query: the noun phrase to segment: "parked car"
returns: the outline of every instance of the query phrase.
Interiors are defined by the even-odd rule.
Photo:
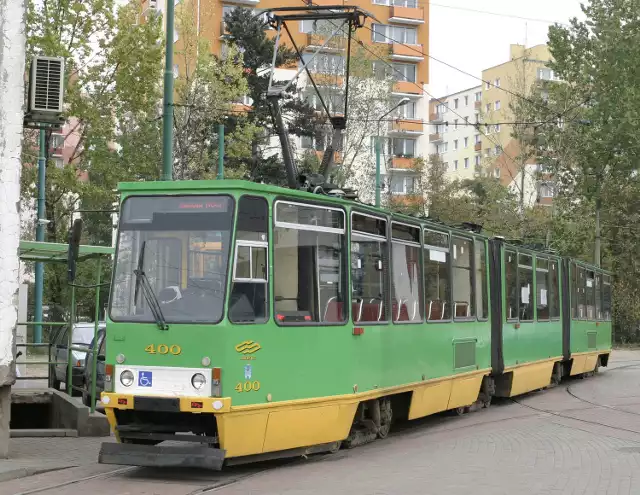
[[[72,361],[72,384],[77,387],[83,386],[86,351],[78,350],[72,350],[69,356],[68,343],[70,325],[61,327],[55,332],[51,341],[50,370],[50,386],[55,389],[59,389],[61,383],[67,383],[67,365],[69,357]],[[94,323],[77,323],[73,325],[72,342],[72,347],[84,348],[90,351],[94,335]],[[106,326],[105,322],[99,322],[99,330],[104,330]]]
[[[105,363],[105,347],[106,341],[105,337],[106,333],[104,329],[100,329],[98,336],[96,371],[96,383],[95,394],[96,400],[99,400],[101,393],[104,389]],[[93,358],[93,340],[86,355],[85,366],[83,372],[83,385],[82,398],[83,402],[86,406],[91,407],[91,392],[92,374],[91,365]]]

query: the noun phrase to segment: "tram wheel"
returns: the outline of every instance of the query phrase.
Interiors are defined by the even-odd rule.
[[[390,431],[392,423],[393,417],[391,402],[389,398],[380,399],[380,426],[377,433],[378,438],[382,439],[387,437]]]

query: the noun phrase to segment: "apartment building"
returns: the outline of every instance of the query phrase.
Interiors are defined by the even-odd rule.
[[[425,97],[424,89],[428,82],[428,21],[429,15],[428,0],[357,0],[349,2],[350,6],[356,5],[371,13],[377,20],[367,19],[365,26],[357,31],[356,36],[375,53],[383,52],[383,60],[373,61],[374,72],[386,71],[393,80],[392,96],[380,111],[379,118],[405,97],[409,101],[380,122],[384,156],[382,171],[388,190],[395,196],[412,196],[416,177],[413,168],[413,159],[419,156],[419,150],[427,150],[428,141],[424,123],[428,117],[428,101]],[[177,7],[188,5],[195,13],[197,31],[208,39],[215,54],[223,56],[226,48],[224,14],[237,7],[250,8],[258,11],[283,6],[300,7],[303,3],[299,0],[175,0]],[[330,112],[342,112],[344,77],[329,77],[344,74],[346,45],[338,40],[327,44],[309,67],[329,103]],[[303,58],[308,57],[323,44],[331,27],[320,21],[297,21],[289,26],[296,44],[304,48]],[[354,167],[358,170],[359,179],[356,184],[364,200],[373,199],[375,178],[375,147],[366,145],[355,157]],[[315,139],[291,139],[297,155],[313,150],[321,157],[326,143]],[[166,0],[141,0],[142,12],[163,14]],[[279,68],[276,74],[277,79],[290,79],[297,70]],[[321,106],[310,86],[306,92],[310,103],[320,110]],[[370,122],[370,137],[364,141],[371,144],[378,133],[376,122]],[[313,0],[312,5],[336,5],[334,0]],[[182,40],[177,30],[174,34],[176,50],[180,49]],[[184,69],[177,61],[173,72],[178,78]],[[245,99],[242,103],[250,106],[252,101]],[[300,80],[303,86],[306,79],[303,74]],[[288,43],[285,33],[281,42]]]
[[[510,48],[508,61],[482,71],[481,86],[456,94],[435,99],[430,102],[430,154],[437,153],[447,163],[450,178],[467,178],[474,175],[459,167],[463,156],[459,154],[459,137],[457,150],[452,142],[451,121],[456,118],[467,117],[463,109],[455,109],[455,100],[472,92],[475,112],[473,118],[480,125],[472,128],[474,144],[474,171],[490,174],[518,195],[523,191],[525,205],[550,204],[553,193],[553,187],[549,177],[544,175],[540,166],[533,158],[522,164],[520,143],[512,137],[515,118],[511,107],[521,96],[525,97],[540,89],[540,81],[556,80],[555,74],[547,66],[552,57],[546,44],[529,47],[513,44]]]
[[[481,85],[438,99],[432,99],[429,104],[429,119],[431,127],[429,138],[430,155],[437,155],[447,168],[449,176],[461,179],[468,179],[473,177],[480,164],[480,137],[474,125],[479,120],[479,107],[482,97]]]

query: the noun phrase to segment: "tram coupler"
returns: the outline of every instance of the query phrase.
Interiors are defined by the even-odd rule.
[[[103,464],[110,464],[146,467],[171,467],[196,468],[219,471],[223,468],[226,450],[202,446],[164,446],[106,442],[101,445],[98,463]]]

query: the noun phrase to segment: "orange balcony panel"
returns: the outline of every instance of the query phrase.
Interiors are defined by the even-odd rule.
[[[407,81],[396,81],[394,85],[393,91],[399,93],[421,94],[422,92],[418,84]]]
[[[344,78],[345,77],[333,74],[311,73],[316,84],[324,86],[333,86],[342,87],[344,83]]]
[[[391,161],[391,168],[396,169],[400,169],[409,170],[414,168],[414,158],[400,157],[393,157]]]
[[[250,107],[252,106],[241,103],[233,103],[232,106],[232,111],[238,113],[243,112],[247,112],[252,108]]]
[[[391,17],[409,19],[420,20],[424,21],[424,8],[414,8],[393,6],[391,9]]]
[[[476,143],[475,142],[474,150],[478,152],[482,150],[482,143],[480,142]]]
[[[431,142],[435,142],[443,140],[442,139],[442,137],[439,133],[429,134],[429,141]]]
[[[334,151],[334,158],[333,160],[334,164],[340,164],[344,161],[343,160],[342,152],[338,151]],[[324,151],[316,151],[316,154],[319,160],[322,161],[324,155]]]
[[[391,197],[391,202],[392,204],[408,206],[418,206],[424,204],[424,199],[421,195],[415,194],[408,194],[406,195],[395,195]]]
[[[480,101],[476,101],[474,107],[475,105],[475,109],[480,109],[482,105],[482,102]]]
[[[418,57],[423,58],[423,46],[420,44],[413,45],[409,45],[398,43],[392,43],[392,54],[397,56],[414,57]]]
[[[393,122],[393,130],[401,131],[416,132],[423,132],[423,124],[421,120],[401,119],[403,120],[398,119]]]

